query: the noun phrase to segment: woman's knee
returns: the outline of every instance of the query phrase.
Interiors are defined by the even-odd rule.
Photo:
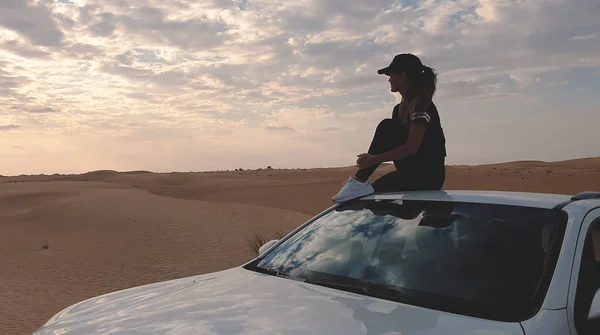
[[[382,119],[379,123],[379,126],[386,125],[390,125],[394,123],[394,120],[390,118],[386,118]]]
[[[404,127],[395,121],[389,118],[381,120],[376,129],[376,133],[381,134],[392,134],[396,137],[405,140],[405,136],[407,132],[405,131]]]
[[[389,118],[387,118],[380,121],[376,129],[376,132],[385,132],[390,130],[393,126],[393,120]]]

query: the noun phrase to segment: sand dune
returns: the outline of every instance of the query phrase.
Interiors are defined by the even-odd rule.
[[[120,172],[108,170],[93,171],[78,175],[0,176],[0,291],[3,295],[0,307],[0,334],[29,334],[49,317],[70,304],[99,294],[142,284],[213,271],[239,265],[253,257],[245,240],[254,233],[269,234],[288,232],[331,204],[330,198],[353,171],[353,167],[328,169],[290,170],[271,169],[224,172],[180,173],[154,173],[147,171]],[[571,194],[587,190],[600,190],[600,158],[587,158],[570,161],[556,162],[525,161],[475,166],[449,166],[445,189],[482,189],[528,191]],[[393,166],[385,165],[377,172],[376,176],[391,170]]]
[[[246,261],[253,256],[245,240],[254,232],[270,234],[280,231],[288,231],[305,221],[308,215],[288,211],[237,204],[221,204],[161,197],[142,190],[124,186],[90,182],[54,182],[44,183],[4,184],[0,196],[0,252],[1,256],[0,290],[3,294],[1,307],[0,334],[29,334],[50,316],[72,303],[98,294],[132,286],[226,268]]]

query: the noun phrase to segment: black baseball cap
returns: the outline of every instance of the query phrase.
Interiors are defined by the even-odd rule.
[[[423,67],[421,60],[415,55],[410,53],[405,53],[396,55],[389,66],[381,69],[376,72],[379,74],[384,74],[389,76],[391,73],[410,72],[421,71]]]

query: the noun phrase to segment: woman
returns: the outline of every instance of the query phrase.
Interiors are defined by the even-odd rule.
[[[357,163],[358,169],[355,175],[347,180],[340,191],[331,199],[335,202],[343,202],[375,192],[422,190],[440,190],[445,182],[445,172],[446,142],[437,109],[432,100],[436,90],[437,75],[433,69],[424,65],[418,57],[409,53],[396,55],[388,67],[378,70],[378,74],[388,75],[392,92],[398,92],[401,96],[401,103],[395,106],[391,118],[386,118],[379,123],[368,152],[358,155]],[[371,184],[369,178],[381,163],[393,160],[396,170],[381,177]]]

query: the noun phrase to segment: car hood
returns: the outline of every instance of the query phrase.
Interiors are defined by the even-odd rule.
[[[70,306],[53,317],[36,334],[207,334],[420,334],[468,334],[521,335],[522,331],[518,323],[503,323],[452,314],[350,293],[283,278],[257,273],[239,267],[224,271],[141,286],[98,296]]]

